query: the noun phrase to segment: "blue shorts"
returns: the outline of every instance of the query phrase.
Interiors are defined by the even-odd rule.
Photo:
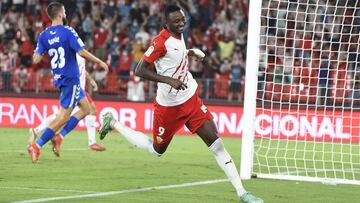
[[[80,86],[80,84],[76,84],[78,85],[62,86],[60,88],[60,106],[66,109],[72,107],[72,108],[76,107],[78,102],[85,97],[85,94],[83,90]]]

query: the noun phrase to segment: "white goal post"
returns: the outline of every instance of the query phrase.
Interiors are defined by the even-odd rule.
[[[321,0],[250,0],[249,15],[244,110],[244,130],[242,136],[242,144],[240,174],[242,179],[249,179],[253,177],[303,181],[322,182],[328,184],[360,184],[360,26],[360,0],[351,1]]]

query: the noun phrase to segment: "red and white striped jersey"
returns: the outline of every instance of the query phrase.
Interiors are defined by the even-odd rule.
[[[78,54],[76,54],[77,61],[79,69],[80,77],[80,84],[81,88],[85,91],[86,79],[86,72],[85,59]]]
[[[156,99],[157,103],[163,106],[176,106],[181,104],[185,102],[192,97],[195,93],[197,88],[197,84],[189,71],[188,66],[188,58],[186,46],[182,35],[181,39],[175,36],[171,35],[168,30],[164,28],[159,34],[152,42],[150,46],[143,56],[143,59],[149,63],[154,63],[157,73],[161,75],[179,79],[184,82],[187,86],[186,90],[177,90],[173,88],[169,85],[164,83],[158,83],[158,86]]]

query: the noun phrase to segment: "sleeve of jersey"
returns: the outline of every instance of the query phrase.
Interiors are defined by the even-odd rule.
[[[70,47],[76,52],[80,51],[81,49],[85,48],[85,45],[74,29],[70,28],[69,31],[70,29],[69,37],[70,43]]]
[[[44,55],[44,54],[46,51],[46,49],[43,42],[43,35],[41,34],[40,33],[37,44],[35,51],[35,53],[42,55]]]
[[[145,53],[144,52],[143,59],[149,63],[153,63],[155,61],[159,58],[165,55],[166,53],[166,49],[163,41],[155,39],[151,44],[151,45]]]

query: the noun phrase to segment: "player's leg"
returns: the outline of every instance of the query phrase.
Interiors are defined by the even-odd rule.
[[[45,130],[46,127],[49,126],[50,123],[56,118],[56,114],[53,114],[49,116],[41,122],[38,126],[34,128],[30,128],[29,131],[30,136],[30,140],[34,140],[37,139],[39,134],[44,130]]]
[[[79,84],[78,85],[74,85],[69,87],[68,90],[71,94],[71,106],[73,109],[76,105],[79,110],[74,113],[74,114],[70,116],[70,118],[61,130],[60,133],[54,136],[54,139],[51,140],[53,145],[53,151],[56,156],[60,156],[60,150],[62,141],[66,135],[70,132],[76,127],[80,120],[84,118],[90,111],[89,103],[85,96],[84,92],[81,88]]]
[[[206,144],[213,153],[217,162],[220,167],[225,173],[228,178],[236,190],[238,196],[242,201],[250,203],[262,203],[263,200],[254,196],[246,191],[242,184],[237,170],[233,160],[230,155],[225,148],[222,140],[217,135],[217,129],[213,121],[206,121],[196,132]]]
[[[178,129],[183,126],[185,122],[184,122],[179,113],[179,110],[175,107],[171,108],[161,106],[155,103],[154,115],[153,130],[153,139],[152,139],[143,133],[132,129],[122,124],[114,119],[110,112],[103,116],[103,120],[102,125],[99,131],[100,139],[103,139],[110,130],[115,129],[127,139],[127,141],[139,148],[157,156],[161,156],[166,150],[173,136]]]
[[[96,108],[95,104],[92,99],[90,95],[86,92],[86,97],[87,97],[90,104],[90,113],[85,118],[85,124],[87,129],[88,139],[88,145],[89,149],[96,151],[104,151],[107,149],[96,143],[96,137],[95,139],[96,131],[95,125],[96,121]]]
[[[60,136],[63,138],[76,127],[79,121],[89,114],[90,110],[90,105],[86,97],[83,97],[78,103],[79,111],[78,111],[73,115],[71,116],[69,120],[60,132]]]
[[[55,132],[61,128],[69,119],[70,115],[72,111],[72,107],[67,109],[62,107],[61,107],[59,112],[56,117],[49,125],[44,131],[38,140],[35,143],[35,138],[31,140],[30,139],[30,143],[28,147],[28,152],[33,163],[37,162],[38,159],[40,154],[40,150],[42,147],[44,145],[55,136]]]
[[[195,131],[201,138],[213,153],[217,162],[220,167],[225,173],[235,188],[239,196],[243,195],[246,192],[244,188],[241,183],[236,167],[231,157],[225,148],[221,138],[218,137],[217,133],[217,129],[213,121],[208,120],[199,128]]]
[[[186,116],[182,110],[184,104],[176,106],[166,107],[168,106],[162,106],[156,102],[154,104],[154,108],[153,131],[153,147],[158,153],[163,154],[167,149],[172,139],[175,134],[180,128],[184,127],[186,120]]]
[[[69,124],[69,122],[73,123],[75,121],[72,117],[70,118],[71,113],[78,102],[80,100],[85,97],[84,93],[80,87],[80,83],[76,85],[62,86],[60,89],[60,104],[61,106],[59,114],[56,117],[49,125],[44,131],[39,139],[35,143],[32,141],[28,148],[29,154],[33,162],[36,162],[39,156],[40,150],[41,147],[55,136],[55,132],[56,132],[67,122],[64,128]],[[57,140],[56,138],[60,137],[58,136],[53,139]],[[56,151],[54,150],[54,151],[56,155]]]
[[[88,101],[82,89],[81,88],[78,94],[78,99],[81,101],[74,101],[76,102],[79,109],[76,113],[73,114],[65,125],[61,130],[59,134],[56,135],[52,141],[53,147],[53,151],[56,156],[60,156],[60,152],[62,141],[68,133],[69,133],[76,127],[80,120],[84,118],[85,116],[89,114],[90,110],[90,106]]]
[[[113,117],[111,113],[106,113],[102,118],[102,124],[99,130],[100,140],[104,139],[107,133],[112,131],[114,129],[120,133],[127,141],[134,145],[138,148],[148,152],[153,155],[157,156],[161,156],[161,154],[155,151],[153,147],[153,142],[150,137],[149,137],[143,133],[138,131],[136,131],[122,124],[114,118]]]
[[[237,194],[241,200],[247,202],[256,203],[260,203],[263,201],[261,199],[257,198],[249,193],[247,193],[242,184],[237,170],[235,165],[230,155],[225,148],[221,138],[218,137],[217,133],[217,129],[214,122],[211,114],[206,108],[203,104],[202,100],[196,96],[196,98],[191,98],[194,100],[190,103],[189,101],[190,107],[184,107],[189,109],[193,112],[191,117],[186,124],[186,125],[192,133],[196,132],[209,148],[214,155],[217,162],[220,167],[225,173],[236,190]]]

